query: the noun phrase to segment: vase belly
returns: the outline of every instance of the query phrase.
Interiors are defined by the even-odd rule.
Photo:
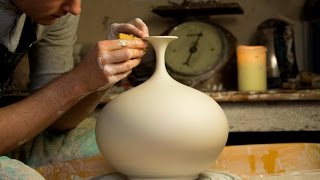
[[[104,107],[99,116],[96,127],[96,133],[97,141],[100,151],[110,164],[118,171],[128,176],[130,180],[197,180],[199,174],[209,168],[210,164],[214,162],[220,154],[226,143],[228,136],[228,123],[225,115],[218,103],[204,93],[182,84],[171,78],[165,69],[164,58],[164,51],[167,45],[175,37],[149,37],[148,41],[153,44],[156,50],[157,58],[157,67],[153,76],[146,82],[134,88],[123,93],[115,98]]]

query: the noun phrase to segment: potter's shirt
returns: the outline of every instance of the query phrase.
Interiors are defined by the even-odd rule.
[[[18,45],[21,34],[25,19],[25,14],[21,14],[23,13],[17,9],[9,0],[0,0],[0,35],[1,33],[0,40],[0,44],[1,44],[7,48],[10,52],[15,52],[16,49]]]
[[[34,28],[36,35],[36,41],[28,51],[28,57],[30,69],[29,77],[30,81],[29,86],[31,90],[36,90],[43,86],[58,76],[72,69],[74,64],[73,55],[73,46],[76,40],[76,33],[78,25],[79,16],[75,16],[70,13],[58,19],[54,24],[47,26],[37,24]],[[0,46],[4,47],[10,52],[15,52],[19,46],[19,42],[26,19],[26,15],[20,11],[8,0],[0,0]],[[1,88],[0,90],[0,98],[1,96]]]

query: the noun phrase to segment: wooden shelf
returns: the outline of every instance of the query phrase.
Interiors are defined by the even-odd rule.
[[[153,7],[152,6],[151,11],[162,17],[171,17],[175,18],[179,17],[196,16],[220,15],[233,14],[244,14],[244,11],[242,7],[237,3],[188,3],[190,4],[178,5],[161,6]]]
[[[308,90],[270,90],[263,92],[244,92],[234,91],[212,92],[203,92],[205,93],[218,102],[253,102],[262,101],[260,102],[267,101],[320,101],[320,89],[310,89]],[[15,92],[17,93],[4,94],[1,100],[7,102],[20,100],[29,94],[24,92]],[[121,93],[110,93],[102,100],[101,104],[107,103]]]
[[[236,91],[214,92],[205,92],[205,93],[218,102],[247,102],[268,101],[315,101],[320,100],[320,89],[316,89],[312,90],[270,90],[263,92],[242,92]],[[110,94],[101,102],[103,103],[107,103],[118,95],[120,95],[116,93],[112,94]]]
[[[234,102],[255,101],[303,101],[308,100],[306,101],[315,100],[320,100],[320,89],[316,89],[318,90],[269,90],[265,92],[241,92],[237,91],[219,92],[207,92],[208,95],[217,101],[222,102]]]

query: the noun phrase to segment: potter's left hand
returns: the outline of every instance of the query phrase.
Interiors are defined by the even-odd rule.
[[[110,27],[108,35],[108,39],[112,40],[113,39],[118,39],[119,35],[119,33],[131,34],[135,36],[141,38],[150,36],[149,35],[149,31],[147,26],[140,18],[136,18],[127,23],[114,23],[110,25]]]

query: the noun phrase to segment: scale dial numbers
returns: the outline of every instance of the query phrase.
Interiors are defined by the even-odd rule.
[[[181,24],[172,29],[169,33],[169,35],[178,36],[178,39],[170,43],[167,49],[166,56],[166,63],[168,70],[173,72],[185,76],[197,76],[205,73],[211,70],[218,64],[222,57],[224,52],[224,48],[223,33],[216,27],[211,24],[203,22],[197,21],[189,21]]]

